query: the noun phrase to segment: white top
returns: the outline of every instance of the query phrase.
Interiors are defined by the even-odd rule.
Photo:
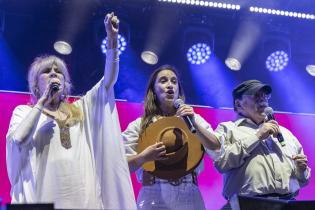
[[[59,127],[55,120],[41,113],[37,126],[26,145],[19,145],[14,138],[14,133],[19,124],[31,110],[30,106],[23,105],[16,107],[12,116],[7,137],[7,168],[11,186],[12,203],[55,203],[55,208],[88,209],[136,209],[134,195],[127,162],[125,156],[117,111],[114,99],[114,93],[112,85],[107,89],[106,82],[103,77],[95,86],[82,97],[73,104],[84,113],[84,120],[70,128],[71,148],[65,149],[61,144]],[[105,72],[118,67],[118,61],[117,50],[108,50],[106,63]]]
[[[128,156],[132,156],[137,154],[136,150],[138,143],[140,133],[141,129],[141,118],[137,118],[137,119],[130,123],[126,129],[123,133],[123,138],[125,147],[126,155]],[[195,118],[196,122],[209,131],[209,132],[214,133],[214,132],[210,124],[203,119],[199,114],[195,114]],[[207,154],[208,153],[211,158],[215,159],[219,157],[222,153],[222,152],[223,151],[219,150],[214,151],[206,149]],[[143,169],[142,167],[136,171],[137,180],[142,183],[142,177]],[[201,162],[195,170],[196,173],[198,174],[203,171],[204,167],[204,164],[202,160]],[[153,122],[154,122],[158,119],[154,118],[153,118]]]
[[[223,138],[224,146],[224,153],[220,158],[215,161],[216,168],[223,174],[224,182],[223,194],[226,199],[230,199],[236,194],[251,195],[277,193],[281,194],[294,193],[307,184],[310,178],[310,168],[307,168],[305,173],[300,174],[297,169],[294,161],[292,157],[299,154],[303,154],[303,150],[301,145],[294,135],[286,128],[279,126],[285,142],[285,146],[281,146],[276,138],[270,137],[264,140],[259,140],[255,134],[262,125],[258,126],[248,118],[244,118],[240,117],[235,121],[224,122],[219,125],[216,130]]]

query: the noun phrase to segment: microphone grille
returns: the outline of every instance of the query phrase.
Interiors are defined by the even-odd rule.
[[[179,108],[181,104],[184,104],[184,101],[183,100],[179,98],[180,99],[176,99],[174,102],[174,106],[177,110]]]
[[[264,109],[264,113],[267,115],[273,114],[273,109],[271,107],[267,107]]]

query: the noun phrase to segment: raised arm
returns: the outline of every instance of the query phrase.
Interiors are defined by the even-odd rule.
[[[106,61],[104,73],[104,79],[105,87],[108,89],[112,88],[116,82],[118,77],[119,68],[119,64],[118,49],[117,50],[118,43],[117,43],[119,27],[119,21],[117,17],[118,16],[115,16],[113,12],[106,15],[104,21],[106,31],[107,35],[107,44]]]

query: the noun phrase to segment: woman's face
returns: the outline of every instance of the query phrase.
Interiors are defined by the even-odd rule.
[[[162,105],[173,106],[173,102],[178,98],[179,93],[178,80],[176,75],[173,71],[166,69],[159,72],[155,81],[154,87],[154,91],[161,106]]]
[[[47,68],[40,71],[38,78],[38,87],[40,95],[41,97],[44,92],[49,84],[51,83],[55,83],[59,85],[59,91],[58,91],[60,94],[64,92],[65,83],[65,79],[62,71],[58,69],[57,65],[53,64],[52,66]]]

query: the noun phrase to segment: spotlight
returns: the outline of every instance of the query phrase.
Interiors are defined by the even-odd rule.
[[[291,11],[280,10],[276,10],[268,8],[264,8],[256,7],[251,6],[250,8],[249,6],[249,11],[255,13],[261,13],[273,15],[284,16],[297,18],[304,19],[308,19],[313,20],[315,19],[315,15],[314,14],[306,13],[302,13]]]
[[[56,41],[54,44],[54,48],[57,52],[61,54],[66,55],[70,54],[72,52],[72,48],[70,44],[65,41]]]
[[[183,35],[183,50],[186,54],[187,60],[190,64],[197,65],[205,64],[210,58],[211,55],[214,54],[214,34],[209,30],[208,26],[205,26],[202,25],[198,26],[190,26],[186,28],[185,29]]]
[[[240,10],[241,6],[236,4],[229,4],[217,2],[198,0],[162,0],[157,0],[160,2],[170,3],[177,4],[181,4],[185,5],[186,4],[194,6],[208,7],[212,8],[210,7],[222,9],[236,10]]]
[[[287,34],[283,32],[275,31],[271,31],[265,38],[263,44],[262,60],[265,64],[266,69],[270,71],[271,72],[277,72],[285,70],[285,69],[288,65],[291,57],[291,43]]]
[[[234,71],[239,71],[241,69],[241,65],[240,61],[235,58],[231,57],[228,57],[225,61],[226,66],[230,69]]]
[[[287,53],[283,51],[276,51],[272,53],[267,57],[265,64],[266,64],[266,68],[270,71],[281,71],[287,66],[289,61],[289,57]]]
[[[306,70],[310,75],[315,77],[315,65],[307,65],[306,68]]]
[[[117,48],[118,46],[119,55],[123,53],[121,52],[124,52],[126,49],[127,44],[126,39],[123,35],[119,34],[118,35],[118,43]],[[102,52],[104,54],[106,54],[107,46],[107,38],[103,39],[101,46]]]
[[[155,65],[158,61],[158,57],[154,52],[150,51],[144,51],[141,53],[141,57],[144,62],[151,65]]]
[[[198,65],[203,64],[209,59],[211,52],[210,46],[205,43],[197,43],[188,49],[188,51],[186,55],[188,60],[191,64],[195,64]]]

